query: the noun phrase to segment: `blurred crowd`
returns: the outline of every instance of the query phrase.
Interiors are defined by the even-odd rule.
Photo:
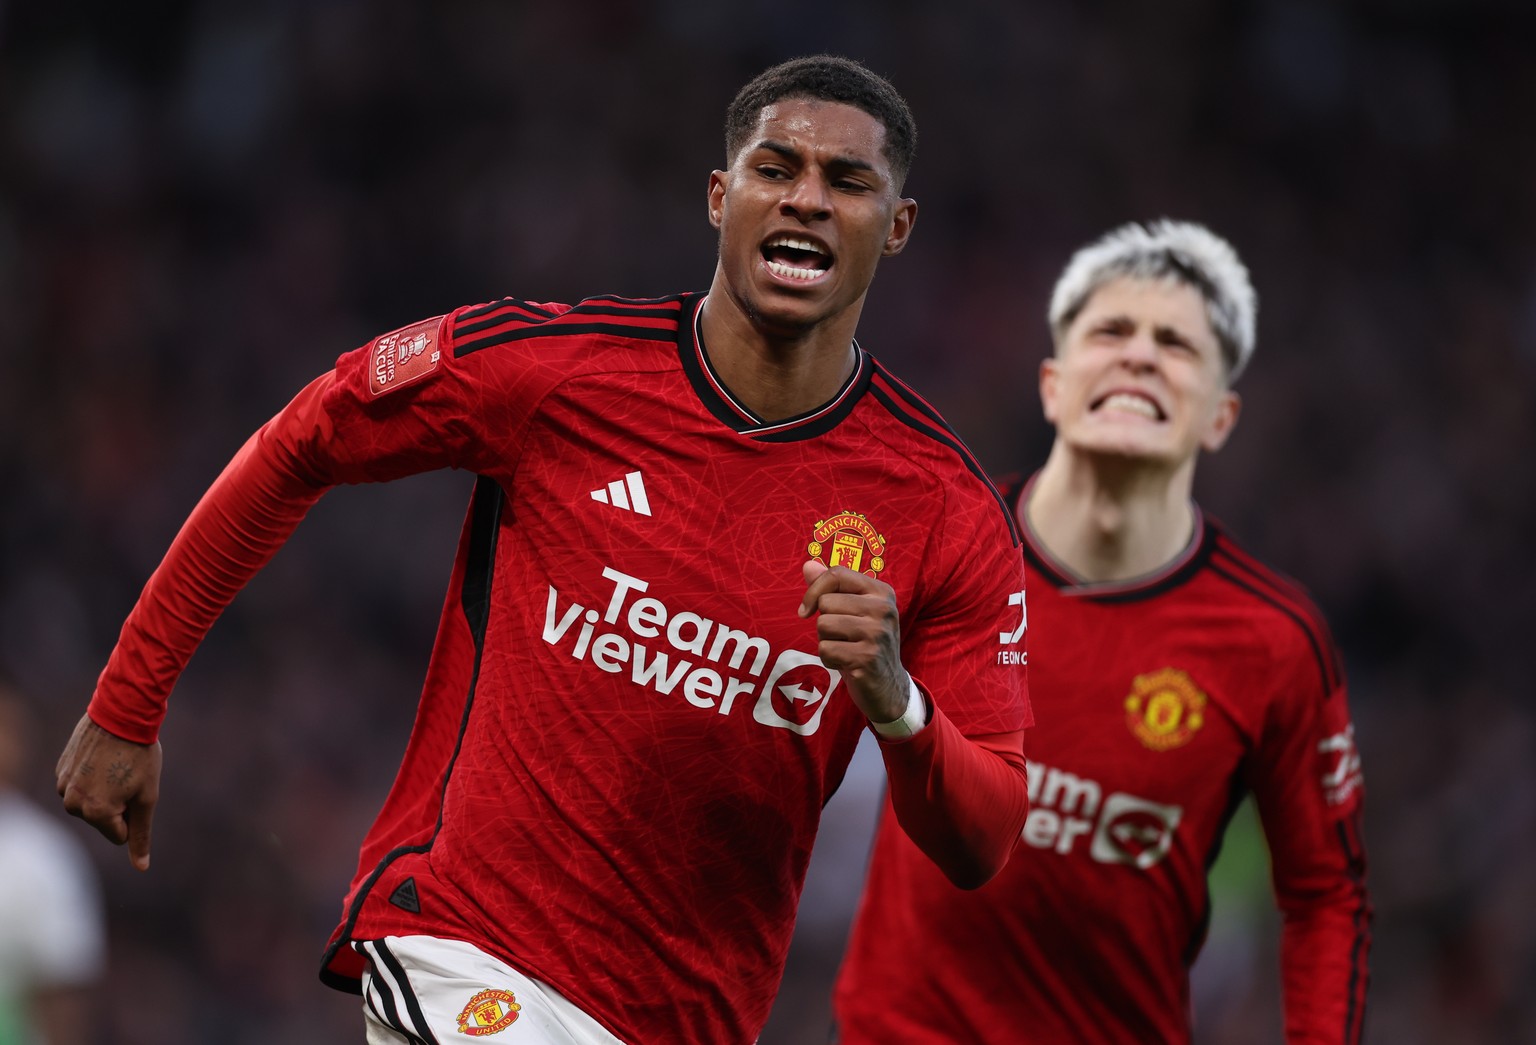
[[[890,77],[913,105],[921,135],[908,191],[922,206],[911,248],[881,266],[859,338],[934,403],[995,473],[1033,469],[1049,445],[1034,387],[1051,284],[1071,250],[1118,222],[1169,216],[1206,222],[1242,252],[1260,293],[1259,340],[1234,441],[1200,469],[1199,499],[1262,556],[1312,589],[1344,649],[1365,769],[1370,877],[1377,914],[1368,1040],[1398,1044],[1536,1041],[1536,707],[1525,645],[1536,618],[1536,150],[1536,15],[1528,4],[1464,0],[1277,0],[850,2],[831,5],[353,0],[145,0],[136,4],[0,0],[0,675],[29,699],[42,741],[30,790],[56,812],[49,771],[142,584],[198,496],[245,437],[342,352],[410,321],[507,294],[543,301],[705,289],[714,267],[705,178],[723,162],[722,114],[737,86],[768,64],[803,52],[845,52]],[[364,831],[389,784],[408,730],[472,478],[446,473],[331,494],[217,626],[173,696],[152,872],[134,875],[124,853],[88,836],[108,900],[109,962],[90,1014],[97,1042],[152,1045],[357,1041],[358,1003],[314,978]],[[1261,836],[1240,826],[1219,869],[1217,923],[1198,981],[1203,1042],[1278,1042],[1273,925]],[[828,984],[862,871],[863,849],[843,831],[836,857],[819,857],[785,989],[763,1045],[821,1042]],[[879,787],[864,762],[832,815],[863,824]]]

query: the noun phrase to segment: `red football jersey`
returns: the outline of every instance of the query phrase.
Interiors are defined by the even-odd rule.
[[[1189,968],[1203,943],[1209,915],[1206,876],[1233,811],[1246,793],[1254,792],[1272,857],[1274,885],[1284,918],[1282,961],[1287,1041],[1358,1042],[1363,1020],[1370,919],[1360,832],[1362,783],[1339,658],[1319,613],[1300,589],[1249,557],[1214,521],[1197,515],[1198,531],[1186,553],[1160,573],[1126,584],[1076,584],[1026,532],[1031,698],[1039,719],[1028,738],[1031,808],[1019,848],[999,876],[974,893],[956,890],[931,870],[886,814],[877,836],[868,882],[834,1000],[843,1045],[1188,1042],[1190,1038]],[[1004,491],[1017,504],[1017,483]]]
[[[734,400],[714,375],[698,338],[699,294],[652,300],[588,299],[573,307],[506,299],[407,327],[344,356],[248,444],[237,489],[278,488],[272,503],[307,506],[325,487],[453,466],[478,474],[417,718],[396,783],[367,839],[322,978],[349,987],[362,968],[347,941],[419,933],[468,941],[547,982],[628,1042],[750,1042],[764,1023],[782,971],[800,888],[822,807],[839,783],[866,721],[818,656],[815,622],[797,617],[808,557],[875,576],[894,587],[901,612],[902,660],[932,701],[934,721],[910,741],[882,746],[895,787],[926,789],[945,757],[986,809],[985,826],[999,802],[1017,816],[993,848],[1006,855],[1027,808],[1019,734],[1030,721],[1021,652],[1023,565],[1011,514],[968,453],[930,407],[858,349],[856,370],[833,400],[804,416],[767,424]],[[122,736],[153,735],[169,684],[137,635],[148,617],[164,632],[201,610],[135,613],[92,704],[93,718]],[[298,519],[281,518],[254,539],[218,538],[235,550],[260,544],[252,570]],[[188,529],[199,534],[225,517],[262,519],[262,508],[200,509]],[[1012,738],[1014,768],[961,738]],[[186,586],[155,578],[145,602],[174,604]],[[160,571],[177,577],[189,542],[181,536]],[[997,787],[975,776],[976,765],[1008,775]],[[239,492],[216,487],[206,500],[217,506]]]

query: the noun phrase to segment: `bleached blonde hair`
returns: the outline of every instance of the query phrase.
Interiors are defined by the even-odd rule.
[[[1246,268],[1231,245],[1205,227],[1195,223],[1162,219],[1146,225],[1131,221],[1078,250],[1069,261],[1053,290],[1047,316],[1057,344],[1095,291],[1120,276],[1152,280],[1169,279],[1195,288],[1206,302],[1208,319],[1221,347],[1229,383],[1236,381],[1248,364],[1255,347],[1257,297]]]

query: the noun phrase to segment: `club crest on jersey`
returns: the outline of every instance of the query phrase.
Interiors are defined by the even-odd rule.
[[[1179,747],[1189,742],[1204,723],[1204,712],[1208,697],[1194,683],[1188,674],[1180,669],[1165,668],[1157,671],[1135,677],[1131,692],[1125,699],[1127,724],[1133,734],[1145,746],[1157,752]]]
[[[378,337],[369,346],[370,387],[373,395],[377,396],[420,380],[435,370],[441,358],[438,332],[442,317],[436,317]]]
[[[486,989],[475,994],[457,1017],[458,1032],[470,1036],[484,1036],[497,1033],[507,1028],[518,1019],[521,1007],[512,992],[499,989]]]
[[[848,510],[826,519],[817,521],[807,550],[811,558],[829,567],[842,566],[875,578],[886,567],[884,539],[864,515]]]

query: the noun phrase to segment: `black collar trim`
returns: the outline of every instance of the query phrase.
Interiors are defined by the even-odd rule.
[[[1192,578],[1207,564],[1216,543],[1216,529],[1208,525],[1199,506],[1192,504],[1195,530],[1186,546],[1174,559],[1153,572],[1123,581],[1085,582],[1053,557],[1033,530],[1020,506],[1027,503],[1029,492],[1038,477],[1036,472],[1025,481],[1013,476],[1003,484],[1005,495],[1023,538],[1023,551],[1031,566],[1064,595],[1089,598],[1101,602],[1121,602],[1148,599],[1178,587]]]
[[[831,399],[810,411],[788,418],[769,422],[761,418],[739,401],[714,370],[703,342],[700,319],[707,294],[684,300],[685,312],[691,309],[691,321],[679,325],[678,348],[682,367],[704,406],[723,424],[746,437],[768,442],[788,442],[811,438],[828,432],[849,415],[869,386],[874,368],[872,358],[855,342],[856,364],[854,370]]]

